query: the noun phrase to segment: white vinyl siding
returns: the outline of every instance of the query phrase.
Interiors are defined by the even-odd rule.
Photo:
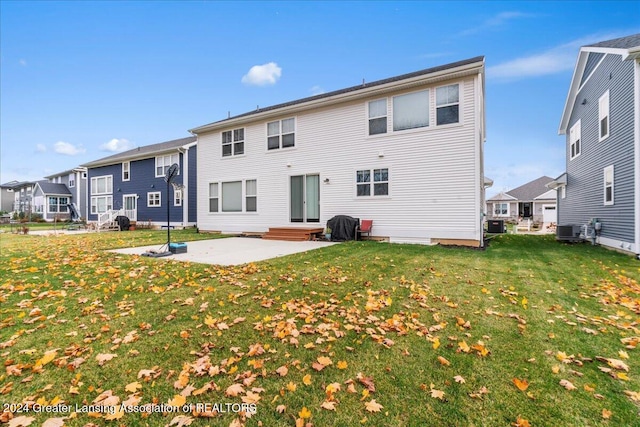
[[[614,166],[612,165],[604,168],[603,178],[604,184],[604,205],[614,205]]]
[[[579,120],[570,128],[570,159],[573,159],[578,156],[581,152],[581,120]]]
[[[393,132],[393,97],[409,93],[405,87],[396,92],[376,93],[365,99],[355,99],[302,111],[295,110],[296,139],[305,143],[296,144],[296,149],[277,155],[265,149],[266,123],[275,120],[249,119],[238,121],[236,127],[245,127],[245,155],[235,161],[228,161],[220,156],[220,134],[229,128],[220,128],[198,135],[198,199],[206,202],[197,204],[199,229],[239,233],[245,231],[266,232],[268,228],[291,224],[291,205],[290,182],[292,176],[319,175],[319,224],[324,224],[334,216],[344,214],[363,219],[374,219],[374,235],[389,237],[392,242],[430,243],[430,239],[442,238],[482,240],[481,221],[478,214],[484,203],[482,196],[482,106],[477,103],[483,99],[481,76],[471,76],[450,81],[459,85],[460,124],[422,127]],[[249,215],[244,212],[220,212],[221,183],[241,180],[244,171],[258,181],[258,210]],[[369,102],[387,99],[387,134],[369,135]],[[435,124],[436,88],[448,83],[415,85],[412,93],[430,91],[429,124]],[[388,169],[388,196],[374,196],[373,177],[376,169]],[[356,172],[368,169],[370,197],[357,196]],[[209,210],[214,203],[219,205],[218,212]]]
[[[606,139],[609,135],[610,122],[609,117],[610,112],[609,103],[609,91],[606,91],[599,99],[599,141]]]

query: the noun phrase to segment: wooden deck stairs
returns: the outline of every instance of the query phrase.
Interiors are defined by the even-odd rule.
[[[263,239],[272,240],[299,241],[310,241],[319,238],[324,233],[324,229],[321,227],[271,227],[262,237]]]

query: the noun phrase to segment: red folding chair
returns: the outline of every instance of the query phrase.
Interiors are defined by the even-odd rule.
[[[357,240],[359,235],[361,237],[366,234],[368,238],[369,237],[371,232],[373,221],[374,220],[362,220],[356,231],[356,238]]]

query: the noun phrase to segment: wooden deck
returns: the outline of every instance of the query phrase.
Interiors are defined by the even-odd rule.
[[[269,231],[262,236],[263,239],[272,240],[299,241],[308,241],[318,239],[324,232],[324,228],[320,227],[271,227]]]

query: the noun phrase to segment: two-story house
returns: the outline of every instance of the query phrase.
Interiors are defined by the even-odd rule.
[[[216,230],[226,232],[266,232],[270,227],[289,226],[322,226],[336,214],[374,220],[372,235],[387,237],[390,241],[429,244],[441,243],[483,246],[484,203],[483,148],[485,138],[484,57],[476,57],[461,61],[264,108],[191,129],[198,138],[198,227],[202,230]]]
[[[2,185],[2,210],[3,210],[17,214],[24,218],[29,218],[30,214],[35,212],[33,204],[33,193],[35,185],[35,182],[25,181],[12,181]]]
[[[35,184],[33,197],[35,212],[41,213],[46,221],[51,221],[57,219],[86,219],[88,214],[87,195],[87,169],[82,167],[72,169],[45,177],[47,181],[39,181]]]
[[[595,241],[600,244],[640,255],[640,33],[581,47],[579,52],[560,124],[559,133],[566,136],[566,172],[551,183],[549,187],[558,189],[558,225],[569,225],[598,224]]]
[[[196,224],[196,194],[194,190],[196,186],[197,150],[197,142],[195,136],[188,137],[140,147],[81,165],[87,169],[88,201],[88,220],[101,226],[111,222],[118,216],[126,216],[131,221],[160,226],[167,224],[167,202],[169,206],[170,226],[182,227]],[[174,162],[180,166],[179,173],[169,187],[164,179],[167,170]]]

